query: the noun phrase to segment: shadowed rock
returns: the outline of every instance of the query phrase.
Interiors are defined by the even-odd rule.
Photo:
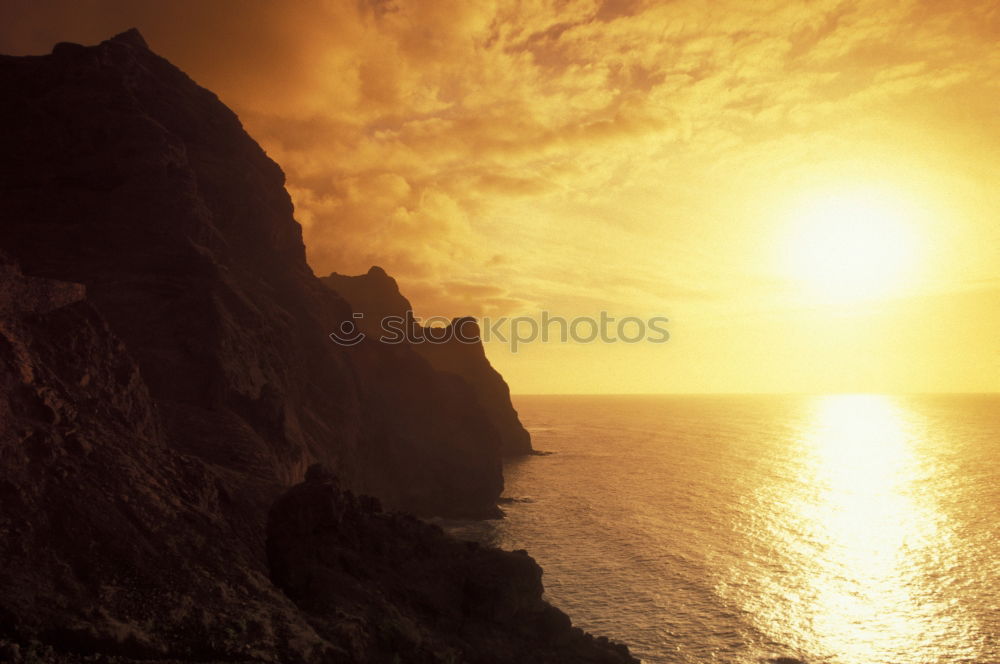
[[[346,486],[379,496],[391,506],[426,514],[494,516],[502,484],[499,435],[474,393],[453,376],[440,373],[409,348],[339,347],[327,337],[352,315],[349,305],[321,284],[306,264],[300,226],[295,221],[281,170],[244,131],[237,117],[212,94],[148,49],[139,33],[130,31],[92,48],[63,43],[45,57],[1,57],[0,160],[0,243],[28,275],[84,285],[90,301],[129,348],[163,416],[168,440],[176,449],[278,486],[297,482],[310,462],[323,461],[336,467]]]
[[[47,662],[76,661],[79,656],[100,654],[125,658],[235,659],[315,659],[325,648],[293,604],[271,585],[260,551],[262,514],[233,487],[248,487],[193,457],[178,454],[167,445],[157,409],[133,359],[96,309],[73,285],[27,277],[0,254],[0,293],[18,293],[17,306],[0,309],[0,652],[4,661]],[[286,637],[294,632],[304,636],[294,644]]]
[[[285,493],[270,510],[267,529],[267,553],[273,581],[307,612],[316,631],[341,647],[341,661],[526,663],[561,662],[569,664],[634,662],[625,646],[592,637],[573,627],[566,615],[542,600],[542,569],[524,552],[505,552],[446,537],[440,529],[404,515],[382,512],[375,500],[340,490],[331,473],[317,468],[306,481]]]
[[[500,435],[502,453],[507,456],[527,455],[533,452],[529,433],[524,429],[512,404],[508,386],[501,375],[490,364],[481,341],[479,326],[474,318],[456,318],[447,328],[426,328],[414,323],[410,329],[417,342],[412,344],[412,348],[438,370],[458,376],[468,383],[475,393],[479,403]],[[322,279],[323,283],[346,299],[354,311],[362,314],[361,327],[370,337],[381,338],[387,334],[381,323],[386,318],[404,319],[413,310],[408,300],[400,293],[396,281],[375,265],[365,275],[351,276],[334,273]]]
[[[0,298],[0,658],[16,662],[381,662],[394,653],[421,653],[408,661],[449,661],[447,653],[468,653],[466,661],[626,661],[624,651],[570,629],[566,618],[540,601],[540,571],[527,557],[493,551],[476,553],[412,518],[380,513],[378,500],[348,492],[370,491],[394,508],[441,514],[492,514],[502,486],[499,436],[466,381],[435,369],[411,348],[362,344],[352,349],[333,345],[326,335],[351,316],[350,306],[318,281],[305,264],[302,241],[280,173],[225,106],[148,48],[138,32],[131,31],[92,48],[60,43],[49,56],[0,59]],[[521,657],[521,645],[531,642],[545,655]],[[333,562],[323,546],[335,543],[343,557]],[[336,469],[338,480],[321,467],[305,470],[318,460]],[[304,476],[308,479],[275,504],[275,498]]]

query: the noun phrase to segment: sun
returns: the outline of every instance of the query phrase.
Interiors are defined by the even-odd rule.
[[[905,289],[912,274],[915,260],[916,240],[907,204],[898,196],[886,191],[858,188],[811,195],[803,198],[794,210],[783,258],[787,276],[802,287],[804,294],[814,299],[845,302],[867,300],[893,295]]]

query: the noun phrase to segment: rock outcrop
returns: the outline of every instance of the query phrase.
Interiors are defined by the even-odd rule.
[[[544,661],[631,661],[623,648],[583,636],[541,601],[536,567],[524,556],[491,551],[477,554],[411,518],[378,512],[374,499],[331,489],[321,472],[279,499],[317,461],[334,469],[346,489],[377,494],[390,507],[435,514],[491,514],[502,486],[499,435],[462,378],[436,370],[412,348],[363,343],[350,348],[333,345],[326,335],[352,316],[350,306],[311,275],[280,170],[243,131],[236,117],[211,94],[150,50],[133,30],[93,48],[60,43],[48,57],[0,58],[0,285],[0,660],[19,662],[157,662],[515,661],[544,622]],[[315,548],[336,540],[341,557],[335,562]],[[355,580],[340,587],[319,582],[331,578]],[[448,619],[439,623],[428,617],[439,608]],[[346,521],[327,518],[333,504]],[[401,550],[411,551],[412,564],[401,563]],[[454,620],[468,615],[469,632]]]
[[[533,453],[530,436],[521,423],[511,401],[509,388],[501,375],[492,366],[486,356],[477,322],[471,318],[458,318],[445,328],[427,328],[414,321],[406,325],[412,341],[408,344],[437,370],[459,376],[470,385],[483,409],[500,435],[502,453],[506,456],[519,456]],[[374,265],[366,274],[355,276],[342,275],[335,272],[322,279],[324,284],[341,295],[362,318],[356,319],[361,329],[372,338],[397,337],[396,333],[402,326],[390,325],[387,333],[381,322],[387,319],[407,320],[407,313],[412,317],[412,305],[400,292],[396,281],[381,268]]]
[[[303,484],[294,487],[279,499],[270,512],[267,529],[267,553],[273,579],[310,617],[310,624],[319,633],[344,649],[340,654],[343,662],[369,661],[515,663],[609,664],[632,661],[626,648],[572,628],[568,616],[542,600],[542,570],[524,551],[506,552],[452,539],[438,528],[408,516],[382,512],[376,500],[341,490],[333,476],[314,466]]]

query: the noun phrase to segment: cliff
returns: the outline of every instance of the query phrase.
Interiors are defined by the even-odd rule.
[[[411,326],[411,347],[437,370],[458,376],[469,384],[482,408],[499,434],[502,452],[506,457],[533,453],[529,432],[524,429],[512,404],[509,388],[503,378],[490,364],[481,341],[478,324],[471,317],[454,320],[447,328],[425,328],[416,323]],[[395,280],[375,265],[364,275],[351,276],[334,273],[320,280],[348,301],[354,312],[362,314],[358,325],[371,337],[380,338],[386,334],[380,322],[389,317],[404,319],[412,309],[410,302],[401,294]]]
[[[524,552],[504,552],[454,540],[414,517],[383,512],[375,499],[343,491],[332,475],[314,465],[304,481],[266,507],[271,486],[172,449],[155,403],[124,343],[114,335],[79,284],[27,277],[0,254],[0,498],[0,658],[12,662],[153,661],[324,662],[631,662],[626,648],[574,629],[566,616],[542,600],[541,570]]]
[[[491,515],[503,484],[498,435],[467,389],[454,377],[437,372],[413,351],[367,345],[339,348],[326,336],[351,317],[350,307],[315,278],[305,261],[304,247],[281,171],[245,132],[234,114],[215,97],[147,48],[135,31],[92,48],[60,43],[50,56],[0,59],[0,77],[6,94],[0,102],[3,219],[0,242],[27,274],[85,284],[91,302],[131,351],[162,414],[171,446],[282,486],[298,480],[311,462],[327,463],[355,490],[379,495],[389,506],[428,514]]]
[[[352,316],[350,306],[311,275],[281,172],[218,100],[148,48],[138,33],[133,30],[92,48],[60,43],[48,57],[0,57],[0,251],[0,659],[18,662],[146,661],[321,662],[631,661],[622,647],[585,636],[541,602],[537,568],[519,553],[477,553],[410,518],[381,511],[359,492],[377,494],[388,507],[430,514],[492,514],[502,486],[499,435],[465,381],[435,369],[412,348],[365,343],[349,348],[334,345],[326,335]],[[318,461],[340,477],[335,490],[329,475],[313,470],[307,483],[287,491]],[[336,543],[338,558],[329,559],[326,546]],[[414,566],[400,563],[405,549]]]

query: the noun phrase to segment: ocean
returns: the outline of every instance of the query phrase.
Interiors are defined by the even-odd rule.
[[[586,630],[626,642],[644,662],[769,662],[784,657],[814,664],[998,663],[1000,654],[1000,395],[924,396],[834,395],[816,396],[519,396],[514,403],[537,448],[552,454],[513,460],[506,465],[505,520],[447,524],[453,534],[511,549],[526,549],[543,566],[546,597]]]

